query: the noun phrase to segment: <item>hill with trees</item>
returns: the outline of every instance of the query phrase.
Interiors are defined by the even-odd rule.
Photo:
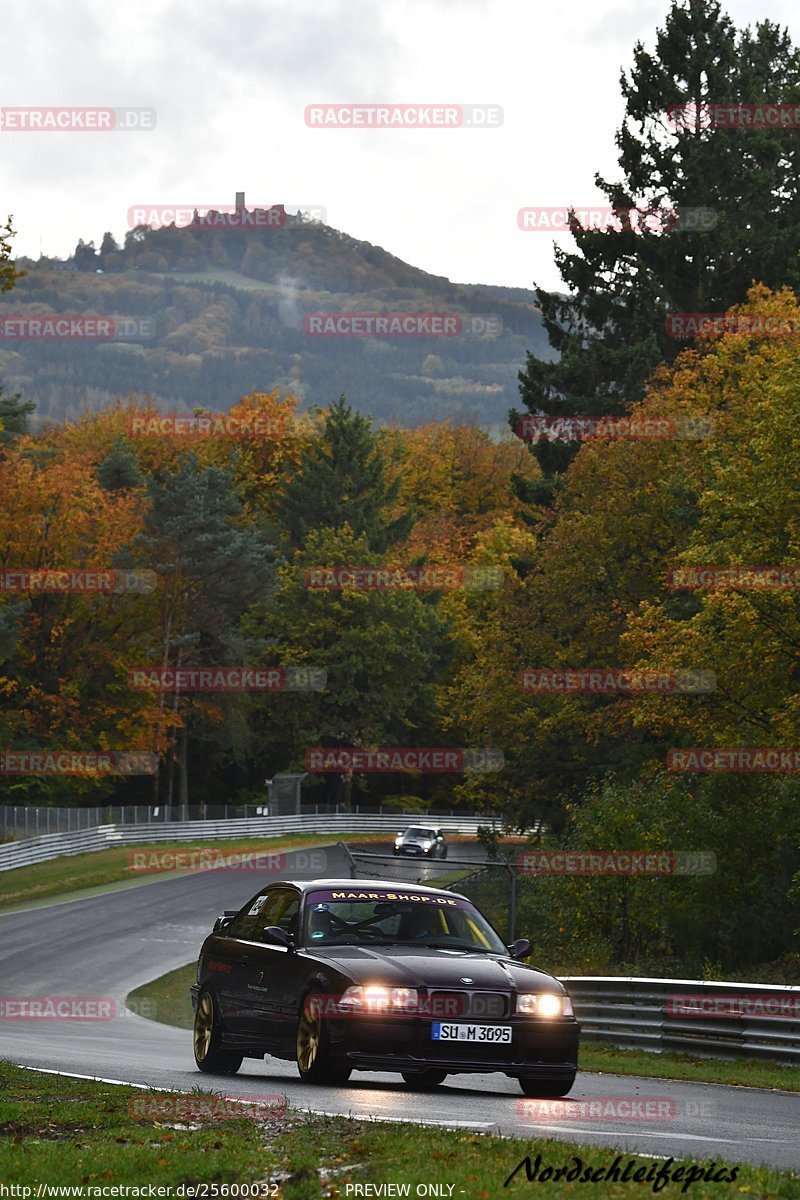
[[[70,260],[20,261],[27,273],[9,298],[0,298],[0,317],[86,314],[128,318],[146,325],[131,336],[99,341],[0,338],[0,380],[36,406],[33,428],[44,419],[64,420],[107,406],[114,397],[150,397],[162,411],[191,411],[196,404],[221,412],[249,392],[277,387],[298,397],[302,407],[328,405],[338,393],[379,422],[410,426],[441,419],[467,420],[485,425],[504,424],[517,394],[517,375],[531,346],[549,355],[534,296],[523,289],[459,285],[417,269],[379,248],[317,222],[289,215],[278,228],[140,227],[129,231],[122,246],[107,232],[98,248],[81,240]],[[444,313],[462,316],[462,331],[455,336],[316,336],[306,332],[305,317],[315,313]]]

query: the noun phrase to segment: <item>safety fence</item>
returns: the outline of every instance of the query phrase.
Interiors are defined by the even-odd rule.
[[[110,824],[120,825],[161,824],[201,820],[210,821],[241,819],[292,814],[278,811],[266,799],[261,804],[218,804],[157,806],[149,805],[66,806],[0,804],[0,833],[22,839],[51,833],[76,832]],[[301,816],[335,814],[335,804],[308,804],[304,801]],[[377,806],[354,806],[351,812],[364,816],[396,814],[396,810]],[[415,813],[416,819],[435,820],[434,815]],[[456,817],[460,813],[452,811],[438,815]]]
[[[422,819],[419,813],[395,813],[390,814],[366,813],[333,813],[211,821],[207,820],[133,825],[110,823],[74,833],[57,833],[0,845],[0,872],[68,856],[118,847],[158,842],[205,841],[225,839],[278,837],[285,834],[382,833],[392,835],[405,825],[426,821],[452,833],[474,834],[479,825],[491,826],[493,819],[467,814],[447,817],[436,813]]]
[[[800,1061],[800,987],[760,984],[648,978],[596,977],[561,977],[572,998],[581,1027],[581,1040],[606,1043],[622,1048],[695,1054],[702,1057],[767,1059],[795,1065]]]
[[[512,865],[504,860],[485,860],[485,853],[481,849],[480,857],[458,858],[458,845],[449,847],[447,859],[376,854],[368,850],[359,850],[340,843],[340,847],[349,860],[352,877],[394,879],[410,882],[412,878],[418,883],[439,888],[447,888],[468,896],[487,917],[499,932],[503,932],[509,942],[515,938],[517,873]]]

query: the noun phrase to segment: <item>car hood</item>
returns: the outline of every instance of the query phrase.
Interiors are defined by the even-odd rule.
[[[314,947],[314,955],[350,978],[355,984],[382,983],[389,985],[435,989],[507,991],[514,990],[532,991],[547,990],[562,993],[566,990],[554,977],[535,968],[501,955],[480,955],[444,949],[407,946],[387,946],[384,952],[366,946],[344,946]],[[469,978],[472,982],[464,984],[462,978]]]

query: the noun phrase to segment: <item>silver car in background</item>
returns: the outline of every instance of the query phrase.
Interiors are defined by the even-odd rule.
[[[448,851],[447,845],[441,829],[431,826],[415,825],[398,834],[395,840],[393,851],[395,855],[446,859]]]

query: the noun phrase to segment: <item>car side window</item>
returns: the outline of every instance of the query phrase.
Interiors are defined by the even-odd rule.
[[[288,889],[276,889],[262,911],[262,918],[260,922],[259,933],[268,925],[276,926],[296,938],[297,930],[297,916],[299,912],[300,902],[299,897],[296,892]]]
[[[285,903],[277,917],[272,923],[280,927],[284,932],[293,937],[297,942],[298,926],[298,919],[300,907],[300,897],[295,893],[287,892]]]
[[[271,915],[275,910],[281,897],[279,892],[273,890],[253,898],[237,915],[228,926],[226,932],[231,936],[245,940],[258,940],[261,932],[266,925],[276,923],[271,919]]]
[[[273,889],[268,893],[265,901],[258,914],[256,924],[257,931],[256,935],[257,939],[265,927],[279,924],[280,913],[285,906],[285,899],[286,893],[278,889]]]
[[[230,936],[251,941],[260,941],[264,929],[268,926],[277,926],[297,940],[300,899],[296,892],[283,888],[274,888],[252,899],[232,921],[226,931]]]

